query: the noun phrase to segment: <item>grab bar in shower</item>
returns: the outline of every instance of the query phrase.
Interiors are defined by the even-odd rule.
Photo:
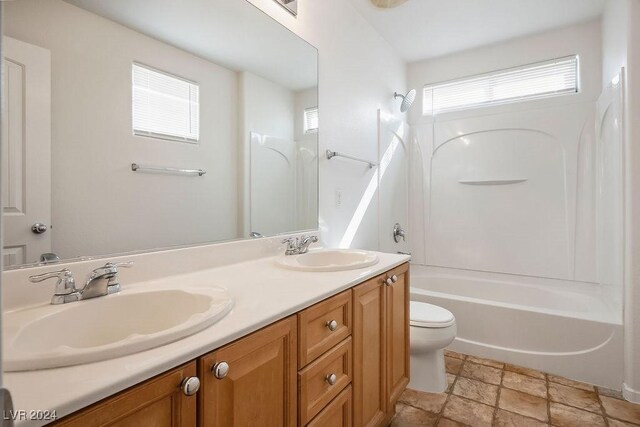
[[[504,179],[482,180],[461,180],[457,181],[461,184],[470,185],[482,185],[486,186],[491,185],[504,185],[515,184],[528,181],[525,177],[521,179]]]
[[[168,167],[158,166],[140,165],[136,163],[131,163],[131,170],[135,172],[139,171],[142,172],[151,172],[168,173],[188,175],[196,175],[201,176],[207,173],[202,169],[184,169]]]
[[[370,169],[378,165],[376,163],[363,159],[348,155],[334,151],[328,150],[327,148],[326,153],[326,158],[329,160],[333,158],[334,157],[341,157],[360,162],[368,164]]]

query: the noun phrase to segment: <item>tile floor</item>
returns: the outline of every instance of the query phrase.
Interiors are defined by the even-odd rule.
[[[446,392],[437,394],[420,392],[408,389],[402,395],[396,407],[397,414],[391,425],[395,427],[433,426],[445,427],[470,426],[476,427],[489,426],[535,427],[540,426],[575,427],[606,426],[611,427],[640,426],[640,406],[624,401],[620,393],[529,369],[457,353],[446,351],[446,364],[449,386]]]

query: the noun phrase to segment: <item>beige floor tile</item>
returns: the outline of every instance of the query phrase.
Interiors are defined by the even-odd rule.
[[[444,351],[445,356],[451,357],[463,360],[467,357],[466,355],[456,352],[446,349]]]
[[[529,376],[535,378],[544,380],[546,377],[544,373],[536,370],[524,367],[509,364],[505,364],[505,370],[508,371],[515,372],[520,374]]]
[[[607,420],[609,427],[636,427],[639,425],[637,424],[633,424],[610,418],[607,418]]]
[[[611,397],[619,399],[624,399],[624,398],[621,391],[614,390],[606,388],[600,387],[596,387],[596,390],[599,395]]]
[[[593,412],[600,413],[601,411],[597,396],[595,392],[566,386],[555,383],[549,383],[549,396],[550,400]]]
[[[523,416],[518,414],[498,409],[494,422],[493,427],[541,427],[548,426],[548,424],[529,418]]]
[[[502,370],[484,365],[476,364],[477,363],[466,362],[461,370],[460,375],[465,377],[470,378],[497,385],[501,383]]]
[[[547,386],[545,380],[538,379],[510,371],[505,371],[503,376],[502,385],[505,387],[540,397],[545,398],[547,397]]]
[[[392,421],[391,426],[396,427],[420,427],[435,426],[437,421],[438,416],[434,414],[426,412],[408,405],[399,404],[396,405],[396,415]]]
[[[410,389],[406,389],[399,398],[399,402],[408,405],[415,407],[434,414],[440,413],[447,397],[447,394],[443,393],[430,393],[422,392]]]
[[[460,359],[452,357],[446,357],[445,355],[445,362],[446,372],[456,375],[459,373],[462,366],[464,362]]]
[[[539,397],[513,390],[502,388],[500,392],[499,404],[499,408],[537,419],[544,422],[548,422],[547,405],[547,401]]]
[[[445,375],[447,376],[447,380],[448,386],[447,385],[446,393],[450,393],[452,388],[452,386],[456,378],[456,375],[448,373]]]
[[[551,424],[558,427],[582,427],[586,426],[593,427],[607,427],[603,417],[594,413],[585,411],[557,403],[551,401],[550,406],[550,410]]]
[[[468,356],[466,360],[476,363],[500,369],[504,368],[504,363],[484,358],[472,356]]]
[[[472,426],[477,427],[491,426],[493,416],[494,408],[477,402],[451,395],[445,406],[443,413],[443,416],[449,419]]]
[[[445,418],[441,418],[438,423],[436,427],[467,427],[467,425],[462,423]]]
[[[640,424],[640,404],[635,404],[625,401],[605,396],[601,396],[601,400],[607,416],[636,424]]]
[[[589,391],[594,391],[595,389],[593,385],[588,384],[561,377],[549,374],[548,377],[549,381],[576,388]]]
[[[473,400],[489,405],[495,406],[498,393],[498,386],[462,377],[459,377],[453,389],[453,394]]]

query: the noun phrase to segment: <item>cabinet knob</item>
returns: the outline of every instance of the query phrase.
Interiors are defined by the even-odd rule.
[[[393,283],[394,283],[390,277],[388,278],[384,281],[385,284],[389,286],[393,285]]]
[[[199,378],[194,376],[195,377],[188,377],[183,380],[180,387],[182,391],[186,396],[190,396],[195,395],[198,391],[200,387],[200,382]]]
[[[222,379],[226,377],[228,373],[230,368],[228,364],[229,363],[222,361],[224,362],[219,362],[215,364],[212,368],[212,372],[217,379]]]
[[[397,275],[392,275],[391,278],[392,283],[396,283],[398,280],[398,279]]]
[[[330,385],[335,385],[337,381],[337,377],[336,374],[332,373],[333,374],[327,374],[325,377],[325,381]]]
[[[331,320],[326,322],[326,326],[329,330],[333,332],[334,331],[338,328],[338,322],[335,320]]]

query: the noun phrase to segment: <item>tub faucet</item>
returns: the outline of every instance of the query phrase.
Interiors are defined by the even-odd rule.
[[[318,237],[313,235],[307,236],[302,235],[298,238],[293,237],[285,239],[281,242],[286,244],[285,255],[297,255],[304,254],[308,252],[308,248],[310,244],[318,242]]]

